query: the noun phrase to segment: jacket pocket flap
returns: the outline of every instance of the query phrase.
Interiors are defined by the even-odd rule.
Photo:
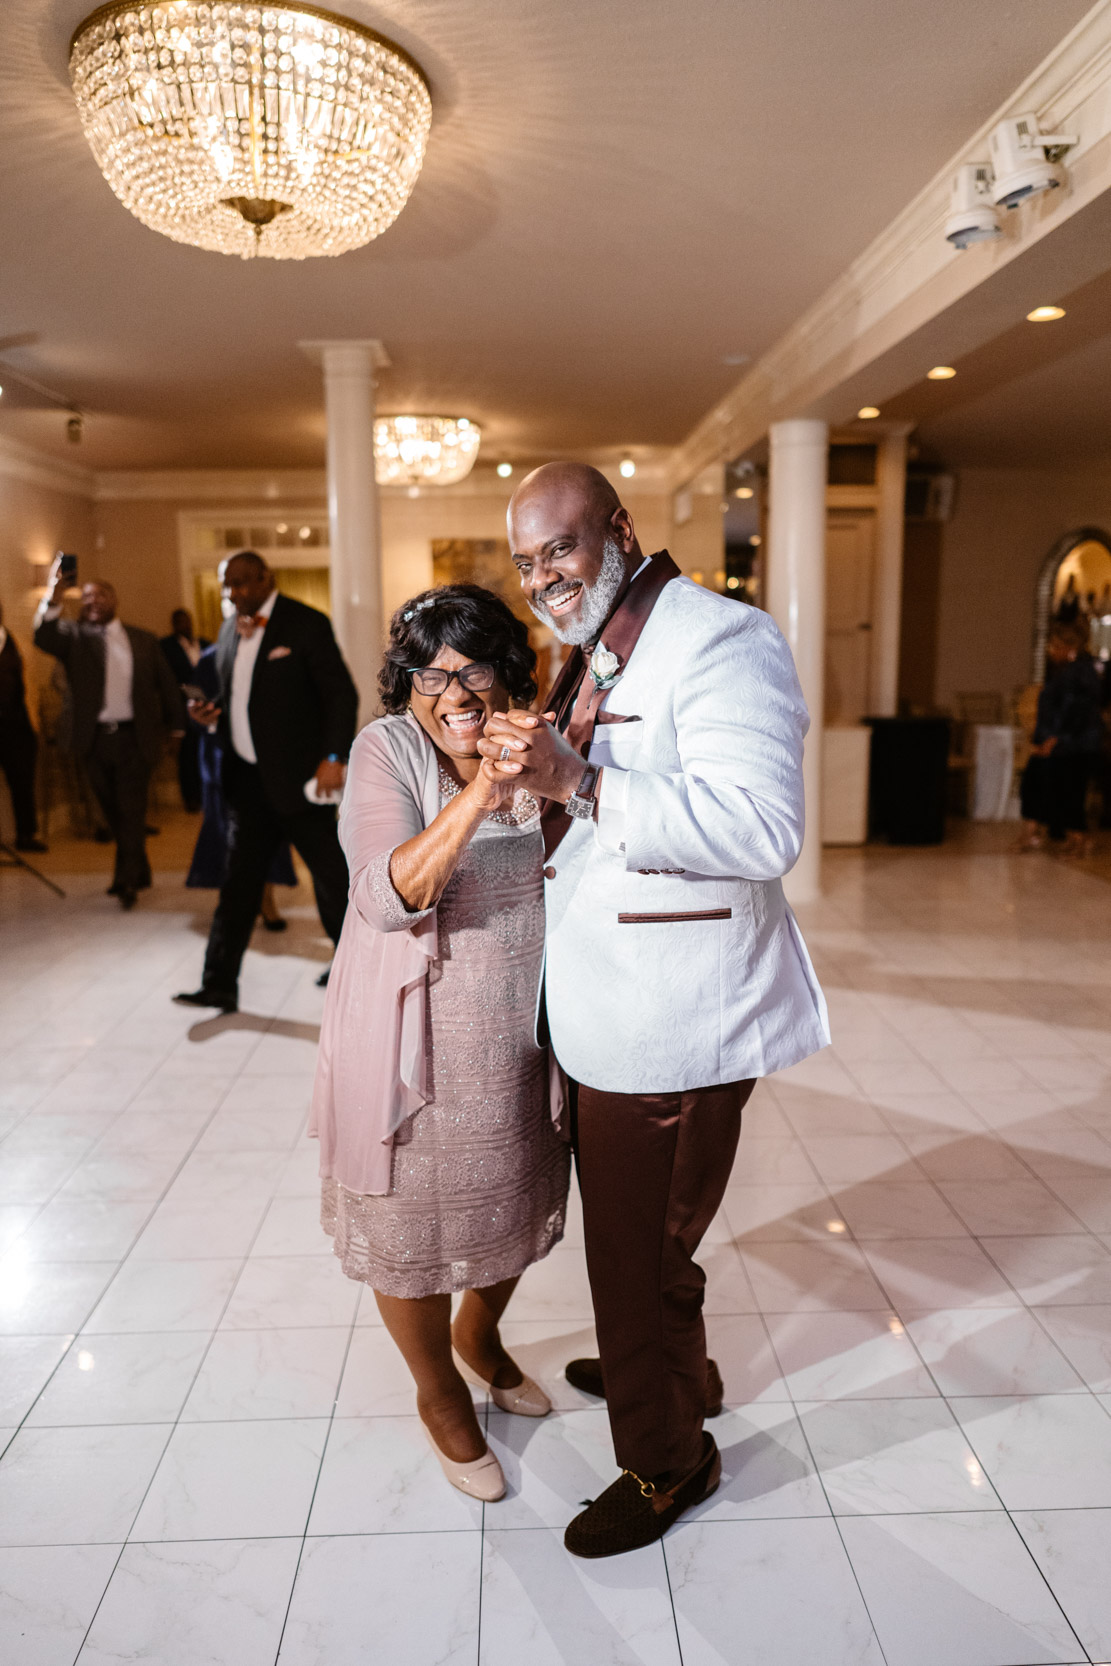
[[[731,907],[725,907],[696,911],[685,911],[620,912],[617,917],[619,923],[679,923],[724,920],[731,918],[732,912]]]

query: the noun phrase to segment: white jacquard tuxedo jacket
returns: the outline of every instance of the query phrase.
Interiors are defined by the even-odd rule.
[[[545,988],[548,1025],[556,1058],[573,1079],[601,1090],[646,1093],[685,1090],[771,1074],[801,1060],[830,1042],[825,1002],[780,882],[798,857],[804,829],[802,754],[808,718],[789,649],[769,616],[677,577],[664,588],[603,708],[639,721],[598,724],[589,758],[604,767],[598,822],[574,820],[545,868],[547,923]]]

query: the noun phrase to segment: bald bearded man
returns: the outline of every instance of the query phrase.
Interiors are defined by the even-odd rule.
[[[572,1085],[575,1146],[600,1359],[570,1362],[568,1377],[605,1394],[620,1477],[569,1524],[564,1543],[577,1556],[604,1557],[650,1544],[719,1485],[721,1456],[707,1431],[708,1366],[702,1308],[705,1279],[694,1254],[723,1197],[738,1145],[742,1110],[756,1079],[798,1062],[829,1042],[825,1004],[779,881],[798,857],[803,835],[802,748],[808,720],[789,650],[769,616],[682,578],[666,551],[644,557],[628,511],[603,475],[582,465],[548,464],[526,477],[510,502],[508,521],[512,557],[531,608],[573,650],[539,717],[518,711],[493,717],[480,750],[545,800],[547,931],[545,1005],[552,1046]]]

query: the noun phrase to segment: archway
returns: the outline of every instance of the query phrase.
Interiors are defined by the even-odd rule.
[[[1102,589],[1103,582],[1111,579],[1111,534],[1098,526],[1083,526],[1066,534],[1056,542],[1047,555],[1040,571],[1036,589],[1031,681],[1039,684],[1044,677],[1046,640],[1059,586],[1063,588],[1069,572],[1073,572],[1082,594],[1086,588]]]

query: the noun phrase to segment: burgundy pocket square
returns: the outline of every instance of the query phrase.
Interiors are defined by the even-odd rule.
[[[292,649],[288,646],[277,646],[270,650],[267,656],[268,660],[273,660],[283,658],[288,656],[292,653]]]

